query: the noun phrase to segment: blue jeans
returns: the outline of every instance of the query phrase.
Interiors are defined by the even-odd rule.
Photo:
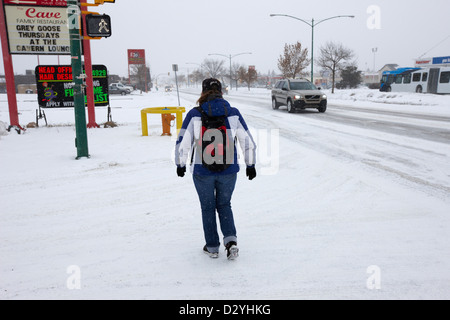
[[[201,206],[204,234],[207,248],[209,252],[218,252],[220,244],[216,220],[216,208],[219,218],[220,226],[223,236],[224,245],[231,241],[237,241],[236,232],[231,204],[231,200],[237,178],[237,174],[230,174],[228,175],[193,175],[194,184],[198,194]]]

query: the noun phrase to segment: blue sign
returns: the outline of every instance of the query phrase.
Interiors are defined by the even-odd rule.
[[[448,57],[437,57],[433,58],[433,64],[450,64],[450,56],[446,56]]]

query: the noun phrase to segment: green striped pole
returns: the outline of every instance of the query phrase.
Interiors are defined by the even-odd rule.
[[[83,88],[83,82],[85,75],[83,72],[82,64],[81,43],[80,27],[81,11],[77,0],[67,0],[68,20],[70,37],[71,57],[71,61],[74,85],[74,104],[75,120],[76,136],[75,143],[77,150],[77,155],[76,159],[80,159],[82,157],[89,157],[88,146],[86,117],[85,102]]]

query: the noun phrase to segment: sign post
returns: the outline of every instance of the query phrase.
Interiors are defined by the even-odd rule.
[[[178,103],[179,107],[180,105],[180,103],[179,90],[177,77],[178,65],[173,63],[172,68],[175,73],[175,77],[177,89]]]
[[[5,16],[4,9],[3,5],[0,5],[0,34],[4,66],[8,100],[10,120],[10,128],[15,126],[19,128],[19,133],[22,129],[19,124],[18,112],[17,103],[15,83],[13,67],[12,58],[9,51],[7,37]]]
[[[77,150],[77,159],[84,157],[89,157],[87,135],[86,115],[83,88],[83,81],[85,78],[83,71],[81,57],[81,36],[80,32],[81,12],[77,0],[67,0],[67,5],[70,40],[71,58],[72,71],[74,84],[73,90],[74,98],[75,121],[76,135],[75,143]]]

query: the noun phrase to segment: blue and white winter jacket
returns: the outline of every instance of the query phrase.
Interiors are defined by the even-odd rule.
[[[225,170],[218,173],[213,172],[202,166],[201,152],[200,148],[195,143],[200,139],[202,123],[201,118],[201,113],[193,107],[187,114],[185,118],[176,143],[175,156],[175,160],[178,167],[184,167],[189,163],[191,166],[191,172],[196,175],[222,175],[231,174],[239,172],[239,166],[236,147],[234,143],[234,162]],[[227,115],[226,125],[227,131],[231,133],[230,141],[238,141],[241,148],[245,163],[249,167],[254,166],[256,162],[256,145],[250,132],[243,118],[238,109],[231,107],[229,103],[222,98],[216,98],[202,104],[201,107],[208,115],[211,110],[212,116],[218,116]],[[195,155],[191,156],[192,148]]]

